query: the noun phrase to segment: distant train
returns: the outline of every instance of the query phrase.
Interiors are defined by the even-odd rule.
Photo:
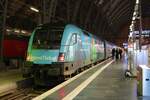
[[[26,61],[24,65],[24,76],[27,76],[34,77],[35,81],[35,84],[42,85],[48,85],[54,79],[58,80],[61,79],[65,79],[65,80],[69,78],[73,75],[77,74],[83,70],[84,69],[91,66],[91,65],[103,60],[111,56],[111,50],[113,46],[113,45],[108,42],[97,37],[88,32],[83,30],[76,26],[71,24],[67,24],[65,27],[52,25],[50,24],[46,24],[38,27],[34,30],[30,38],[28,48]]]
[[[14,61],[16,62],[16,66],[19,67],[23,62],[26,57],[26,54],[28,46],[29,37],[27,36],[19,36],[11,34],[9,35],[5,35],[5,37],[3,43],[3,56],[6,67],[7,66],[12,65],[10,64],[13,60]]]

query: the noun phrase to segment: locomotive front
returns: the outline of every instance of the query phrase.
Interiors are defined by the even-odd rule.
[[[52,76],[55,80],[56,78],[56,77],[61,75],[62,74],[60,66],[58,62],[64,61],[64,56],[63,54],[59,52],[61,45],[61,41],[63,33],[63,29],[58,27],[54,27],[44,26],[43,27],[39,27],[35,29],[35,30],[32,34],[30,38],[29,45],[28,44],[27,58],[24,66],[25,66],[24,72],[25,72],[24,76],[33,76],[35,80],[36,84],[44,85],[46,84],[50,84],[48,83],[49,81],[47,80],[50,80],[48,76],[51,76],[52,79]]]

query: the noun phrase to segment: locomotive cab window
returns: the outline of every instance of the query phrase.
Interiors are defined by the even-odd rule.
[[[63,30],[55,29],[37,29],[35,32],[33,40],[33,48],[44,49],[59,49],[60,48],[61,40],[63,32]]]
[[[83,31],[86,36],[89,36],[88,32],[84,31]]]

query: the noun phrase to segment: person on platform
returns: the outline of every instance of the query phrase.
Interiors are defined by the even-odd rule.
[[[120,59],[119,58],[119,50],[120,49],[116,48],[115,53],[116,60]]]
[[[113,48],[112,51],[112,58],[115,59],[115,48]]]
[[[122,58],[122,49],[119,48],[119,53],[118,51],[120,59]]]

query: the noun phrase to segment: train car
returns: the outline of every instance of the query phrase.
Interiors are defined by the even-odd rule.
[[[7,65],[9,66],[11,62],[11,61],[15,61],[17,64],[14,65],[17,67],[19,67],[19,63],[23,62],[23,61],[26,57],[25,58],[28,46],[28,41],[29,37],[27,36],[20,36],[12,35],[8,35],[6,36],[5,37],[3,43],[3,54],[4,60],[6,67]]]
[[[29,76],[34,77],[35,81],[35,84],[40,85],[48,85],[53,79],[57,80],[61,79],[65,79],[65,80],[69,78],[73,75],[76,74],[86,68],[99,61],[104,59],[105,55],[104,40],[99,39],[95,36],[88,32],[83,30],[76,26],[71,24],[67,24],[65,27],[50,25],[52,24],[46,24],[36,28],[33,32],[30,38],[28,47],[27,56],[27,60],[24,65],[24,76]]]
[[[111,43],[107,41],[105,41],[105,59],[106,59],[112,56],[112,49],[115,47],[114,44]]]
[[[25,59],[26,51],[27,53],[28,41],[28,37],[26,36],[19,36],[19,37],[12,35],[8,35],[10,36],[5,36],[5,38],[3,44],[4,48],[3,46],[3,52],[4,58],[8,58],[9,59],[11,58],[18,59],[16,58],[21,59]]]

